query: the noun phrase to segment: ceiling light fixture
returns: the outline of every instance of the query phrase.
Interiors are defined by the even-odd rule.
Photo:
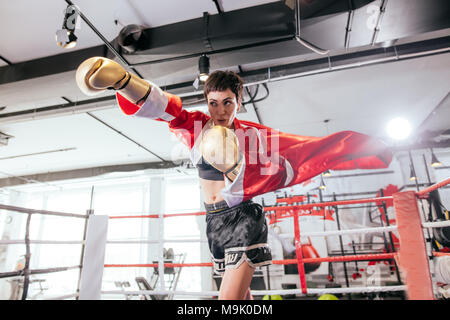
[[[410,175],[409,180],[411,181],[415,181],[417,179],[416,175],[412,166],[410,164]]]
[[[333,174],[329,171],[331,170],[327,170],[321,174],[325,177],[329,177]]]
[[[210,64],[209,61],[209,57],[205,55],[201,55],[199,59],[199,80],[202,82],[206,82],[207,78],[208,80]]]
[[[431,149],[431,166],[434,167],[442,166],[442,163],[439,161],[434,153],[432,147]]]
[[[61,30],[57,30],[56,35],[56,39],[57,45],[63,48],[67,49],[74,48],[77,42],[77,38],[74,32],[78,25],[77,26],[78,18],[77,20],[79,14],[77,8],[73,5],[68,5],[64,12],[64,19],[63,24]]]
[[[13,138],[13,136],[0,132],[0,146],[6,146],[8,145],[9,139]]]
[[[319,188],[320,190],[324,190],[326,189],[326,185],[325,184],[322,176],[321,175],[321,180]]]

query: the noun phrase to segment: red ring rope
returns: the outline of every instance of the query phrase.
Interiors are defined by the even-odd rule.
[[[290,210],[311,209],[317,207],[322,207],[342,205],[357,204],[375,202],[380,202],[394,199],[390,196],[387,196],[385,197],[363,199],[346,200],[327,202],[306,204],[290,206],[272,206],[264,207],[264,211],[271,211],[280,210],[280,208],[286,208],[286,210]],[[419,196],[423,196],[434,190],[446,185],[450,184],[450,177],[444,180],[420,191],[416,193]],[[153,214],[151,215],[115,216],[110,216],[109,219],[132,218],[159,218],[159,214]],[[186,216],[200,216],[206,214],[203,210],[202,212],[184,213],[167,214],[163,214],[162,217],[167,218],[167,217]]]
[[[309,263],[334,262],[365,260],[382,260],[397,259],[397,254],[393,253],[362,255],[316,258],[303,259],[302,246],[300,239],[299,217],[298,210],[302,209],[305,210],[321,207],[367,203],[374,202],[378,203],[383,201],[392,200],[396,197],[397,201],[401,204],[405,202],[409,203],[409,206],[416,204],[414,200],[422,197],[433,191],[446,185],[450,184],[450,177],[442,181],[415,193],[411,191],[395,194],[392,196],[364,199],[359,199],[297,205],[288,207],[293,211],[295,241],[296,255],[296,259],[272,261],[273,264],[297,264],[300,280],[301,289],[303,294],[307,294],[307,288],[304,264]],[[151,218],[200,215],[205,215],[205,212],[194,212],[196,213],[173,214],[138,216],[113,216],[109,219],[122,218],[142,218],[146,217]],[[163,263],[166,268],[183,267],[203,267],[205,266],[212,267],[213,263]],[[105,264],[104,267],[159,267],[157,262],[152,264],[137,264],[119,265]],[[280,210],[279,206],[274,207],[265,207],[265,211],[271,211]],[[448,253],[433,252],[434,256],[439,256],[448,255]],[[414,297],[424,295],[416,295],[413,286],[408,285],[411,292],[415,293]],[[426,284],[419,287],[427,286],[431,289],[431,284],[428,285],[429,281],[422,281]],[[412,269],[416,266],[414,264],[408,264],[408,268]],[[399,209],[395,206],[396,211]],[[430,297],[433,297],[431,292]]]
[[[286,208],[286,210],[290,210],[309,209],[316,207],[321,207],[342,205],[349,204],[356,204],[381,201],[392,200],[392,196],[383,197],[366,199],[345,200],[341,201],[326,202],[320,203],[308,204],[289,206],[264,207],[264,211],[279,210],[282,208]],[[150,215],[140,215],[118,216],[110,216],[109,219],[114,219],[137,218],[159,218],[159,214],[152,214]],[[194,212],[192,213],[186,213],[164,214],[162,216],[163,218],[181,216],[198,216],[205,215],[207,212]]]
[[[366,199],[362,199],[346,200],[326,202],[306,204],[290,206],[286,206],[286,208],[294,209],[311,209],[317,207],[322,207],[342,205],[353,204],[357,204],[375,202],[380,202],[394,199],[391,197],[393,196],[385,196],[387,197],[370,198]],[[276,207],[264,207],[265,212],[266,211],[275,210],[279,210],[280,208],[279,206]],[[284,206],[281,208],[285,208]]]
[[[448,178],[440,182],[426,188],[415,193],[419,196],[422,196],[431,192],[446,185],[450,184],[450,178]]]
[[[377,260],[383,260],[394,259],[397,253],[384,253],[382,254],[368,254],[360,255],[338,256],[332,257],[310,258],[304,258],[302,263],[310,263],[333,262],[344,262],[353,261],[370,260],[368,261]],[[211,267],[214,265],[211,263],[164,263],[164,267],[170,268],[181,267]],[[104,267],[158,267],[158,263],[152,263],[150,264],[105,264]],[[273,260],[272,263],[276,265],[283,265],[294,264],[298,263],[298,259],[289,259],[285,260]]]
[[[450,256],[450,253],[448,252],[433,252],[433,256],[437,257],[446,256]]]

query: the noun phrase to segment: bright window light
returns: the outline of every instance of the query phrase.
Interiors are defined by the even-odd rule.
[[[403,118],[394,118],[388,123],[387,127],[387,131],[390,137],[397,140],[401,140],[405,139],[410,135],[411,131],[411,126],[408,120],[407,120]]]

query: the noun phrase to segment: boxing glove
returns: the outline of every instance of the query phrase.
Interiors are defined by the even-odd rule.
[[[222,172],[233,182],[237,176],[242,165],[242,157],[239,150],[238,139],[233,131],[225,127],[219,125],[215,125],[206,131],[203,135],[199,147],[201,153],[204,159],[212,165],[213,167]]]
[[[144,102],[151,90],[151,85],[146,81],[128,72],[119,64],[112,60],[102,57],[92,57],[81,63],[76,72],[76,81],[78,86],[83,93],[90,96],[98,94],[108,89],[119,91],[126,99],[138,105]]]

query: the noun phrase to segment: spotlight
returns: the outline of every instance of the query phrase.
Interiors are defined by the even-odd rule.
[[[330,171],[331,170],[327,170],[321,174],[325,177],[330,177],[332,175]]]
[[[74,32],[77,26],[78,11],[75,6],[69,5],[65,10],[64,21],[61,30],[56,31],[56,39],[57,45],[63,48],[69,49],[75,47],[77,42],[77,38]]]
[[[73,31],[62,29],[63,30],[58,30],[56,34],[56,39],[57,45],[63,48],[67,49],[74,48],[76,45],[77,38],[75,35]]]
[[[410,135],[411,131],[411,126],[407,119],[400,118],[394,118],[388,123],[387,127],[387,131],[390,137],[397,140],[401,140],[405,139]]]
[[[200,74],[199,76],[199,80],[202,82],[206,82],[207,78],[208,80],[209,75],[207,74]]]
[[[442,165],[442,164],[437,158],[432,149],[431,150],[432,157],[431,162],[431,166],[433,167],[437,167]]]
[[[209,59],[210,58],[205,55],[201,55],[199,59],[199,79],[201,82],[205,82],[208,78],[209,74],[209,70],[210,66]]]

